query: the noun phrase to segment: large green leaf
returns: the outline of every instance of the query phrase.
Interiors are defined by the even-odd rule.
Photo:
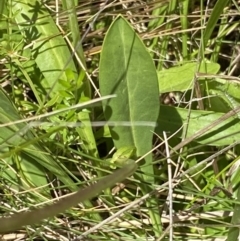
[[[108,31],[104,41],[101,55],[99,71],[100,85],[100,90],[102,95],[116,94],[118,96],[111,99],[104,104],[104,112],[106,120],[113,122],[129,121],[133,124],[129,127],[118,125],[110,128],[112,138],[117,149],[135,146],[137,155],[141,156],[149,152],[152,147],[152,141],[154,126],[138,126],[137,122],[141,121],[150,122],[156,122],[159,110],[159,92],[158,81],[155,66],[145,46],[129,24],[123,17],[119,16],[113,23]],[[146,165],[140,167],[143,173],[144,182],[154,183],[154,172],[152,162],[152,156],[150,153],[145,159]],[[160,234],[160,222],[158,210],[151,209],[151,217],[156,234]],[[148,200],[148,206],[157,206],[156,200]],[[149,190],[146,186],[142,185],[142,189],[145,194]]]
[[[71,59],[71,55],[66,43],[51,16],[43,3],[39,1],[35,0],[12,0],[12,9],[14,18],[19,28],[22,32],[28,42],[33,44],[31,48],[32,56],[34,58],[37,65],[44,77],[41,82],[42,83],[37,83],[43,90],[47,91],[52,90],[52,94],[58,93],[58,91],[65,88],[57,81],[60,79],[68,81],[67,74],[62,70],[65,68],[71,69],[77,79],[77,72],[73,60],[69,61]]]
[[[99,73],[100,83],[100,90],[102,95],[116,94],[118,97],[110,99],[104,107],[104,111],[106,119],[112,121],[132,121],[132,127],[118,126],[110,128],[115,145],[118,148],[125,146],[136,146],[137,150],[137,155],[142,155],[152,149],[152,132],[154,128],[150,126],[139,127],[133,122],[145,121],[152,122],[156,122],[159,109],[158,87],[156,71],[152,59],[141,41],[128,23],[122,17],[118,17],[111,26],[104,41],[101,57]]]
[[[67,103],[67,98],[73,98],[77,95],[80,99],[80,88],[74,88],[73,85],[76,86],[77,74],[73,59],[61,32],[59,31],[44,2],[35,0],[22,0],[16,1],[9,1],[9,9],[11,9],[11,16],[22,34],[22,42],[24,46],[28,51],[23,51],[24,57],[32,60],[30,67],[28,62],[22,62],[18,55],[13,58],[16,68],[24,78],[20,78],[22,81],[27,80],[41,108],[43,103],[41,99],[46,97],[50,97],[50,103],[58,99],[59,103],[63,98]],[[38,173],[32,169],[40,168],[54,175],[73,191],[76,190],[74,182],[72,180],[62,168],[62,164],[50,156],[38,143],[32,144],[29,142],[36,142],[37,138],[32,136],[28,137],[19,135],[19,137],[12,131],[7,138],[13,137],[10,142],[10,146],[17,146],[24,143],[24,148],[21,147],[20,151],[15,154],[15,148],[12,152],[19,162],[18,166],[21,170],[25,178],[30,182],[34,180],[34,186],[44,186],[38,182],[36,177],[33,177],[33,173]],[[17,179],[15,173],[19,171],[14,167],[6,177],[9,181],[14,182],[17,186],[21,186]],[[5,154],[9,150],[5,150],[4,157],[8,165],[15,164],[15,160]],[[27,127],[26,123],[20,126],[14,125],[10,128],[16,128],[16,132]],[[101,220],[101,216],[97,213],[93,213],[91,217],[95,220]],[[73,88],[75,96],[69,96],[69,89],[67,89],[69,85]],[[4,123],[19,120],[19,117],[13,118],[10,116],[9,120],[4,121]],[[16,53],[22,53],[23,47],[21,43],[20,49],[16,49]],[[91,202],[87,201],[85,203],[86,207],[91,208],[92,206]],[[34,78],[31,72],[37,73],[39,78]],[[9,128],[2,128],[5,133]],[[37,97],[42,93],[42,98]],[[4,110],[3,115],[7,115]],[[91,134],[90,131],[84,133]],[[45,178],[46,174],[42,172]],[[36,176],[40,176],[39,172]],[[38,72],[34,71],[36,68]],[[25,143],[28,143],[27,147]]]

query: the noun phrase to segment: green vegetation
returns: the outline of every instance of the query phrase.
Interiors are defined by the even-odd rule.
[[[56,1],[24,0],[0,0],[0,178],[1,203],[0,208],[0,227],[1,239],[6,240],[8,232],[12,231],[21,238],[28,240],[106,240],[222,240],[236,241],[240,235],[239,224],[240,191],[239,186],[240,127],[239,48],[239,8],[237,0],[206,1],[202,0],[164,1],[87,1],[65,0]]]

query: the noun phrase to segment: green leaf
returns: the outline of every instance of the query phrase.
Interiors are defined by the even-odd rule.
[[[155,66],[145,46],[129,24],[123,17],[119,16],[115,20],[110,27],[104,40],[101,56],[99,69],[100,89],[102,95],[116,94],[117,98],[113,98],[103,104],[104,112],[106,120],[113,122],[117,121],[119,122],[128,121],[133,124],[129,127],[118,125],[110,128],[111,135],[115,145],[116,149],[128,146],[136,146],[136,156],[143,156],[151,150],[154,127],[149,125],[141,126],[137,126],[138,122],[142,121],[154,123],[156,122],[159,110],[159,92],[158,81]],[[154,171],[152,163],[152,155],[150,154],[144,158],[146,165],[140,167],[143,173],[142,177],[146,183],[154,183]],[[159,214],[158,210],[151,209],[151,218],[156,235],[161,234],[161,228]],[[148,200],[147,206],[157,206],[157,200]],[[142,191],[145,193],[149,192],[149,187],[142,185]]]
[[[240,232],[239,227],[230,227],[229,230],[228,235],[226,241],[238,241],[239,239]],[[232,225],[239,225],[240,221],[240,206],[239,204],[235,204],[235,205],[231,222]],[[237,201],[240,201],[240,188],[238,188]]]
[[[5,0],[2,0],[0,3],[0,16],[2,20],[2,14],[4,13],[5,7]],[[2,29],[1,23],[0,26]],[[1,20],[1,22],[2,22],[2,21]]]
[[[164,93],[174,91],[183,91],[191,89],[193,85],[193,79],[196,72],[197,67],[197,63],[188,63],[181,66],[179,66],[163,70],[158,72],[158,78],[160,87],[160,93]],[[207,62],[202,62],[202,63],[200,67],[200,72],[203,73],[211,74],[215,74],[219,71],[220,67],[219,64],[215,63]]]
[[[236,141],[240,139],[240,132],[239,134],[240,124],[239,119],[235,116],[224,121],[220,124],[211,130],[206,133],[201,137],[195,140],[196,142],[213,146],[223,146],[231,144]],[[158,121],[158,125],[156,128],[156,132],[160,135],[162,135],[163,131],[174,134],[172,133],[178,132],[174,135],[180,138],[183,132],[179,131],[184,123],[187,123],[188,115],[188,110],[186,109],[167,106],[162,105],[160,111]],[[187,137],[189,137],[196,133],[199,130],[205,127],[225,114],[223,113],[209,111],[191,110],[191,117],[189,120],[189,124],[188,128]]]
[[[135,156],[135,154],[136,148],[134,146],[131,146],[127,147],[122,147],[117,150],[114,154],[110,161],[111,164],[114,164],[110,167],[112,168],[116,168],[115,164],[118,164],[122,166],[123,165],[126,163],[127,163],[128,159],[129,159]]]
[[[232,109],[236,108],[239,105],[240,101],[240,88],[239,82],[231,80],[226,81],[228,80],[217,78],[214,79],[210,81],[207,81],[209,92],[207,92],[211,95],[217,95],[213,97],[209,99],[209,100],[211,104],[211,110],[222,112],[227,112]]]
[[[221,92],[225,92],[229,95],[235,98],[240,100],[240,83],[237,81],[228,81],[224,79],[218,78],[217,78],[213,81],[209,83],[209,87],[212,89],[217,89],[223,91]]]
[[[67,62],[71,57],[70,52],[54,21],[45,6],[41,4],[36,0],[22,0],[18,1],[14,0],[12,2],[12,11],[13,11],[15,20],[23,34],[28,42],[33,42],[33,45],[31,51],[37,65],[40,70],[43,74],[45,78],[38,84],[46,91],[52,90],[50,97],[52,96],[60,90],[65,89],[59,82],[58,84],[58,79],[67,80],[67,74],[62,70],[65,68],[72,70],[75,74],[75,78],[77,78],[77,72],[73,60]]]
[[[111,26],[104,41],[100,62],[99,74],[100,82],[100,89],[102,95],[116,94],[118,96],[109,100],[104,106],[104,111],[106,119],[112,122],[117,121],[128,121],[132,122],[132,127],[120,126],[110,127],[113,140],[117,149],[126,146],[135,146],[137,149],[137,155],[141,156],[152,149],[152,131],[155,129],[151,126],[138,127],[134,122],[144,121],[151,122],[155,122],[157,118],[159,109],[158,87],[156,71],[151,58],[144,45],[128,23],[122,17],[118,17]]]
[[[21,186],[30,187],[23,184],[28,183],[35,187],[47,185],[47,181],[45,172],[43,170],[42,166],[35,162],[35,166],[33,160],[30,161],[26,156],[24,150],[19,151],[19,156],[14,153],[13,149],[18,147],[34,137],[32,133],[28,132],[24,135],[24,129],[26,125],[24,123],[14,124],[4,127],[0,127],[0,156],[6,161],[1,163],[1,167],[5,170],[2,175],[4,177],[8,179],[11,183],[15,183],[14,187],[19,190],[19,176],[21,176],[25,182],[21,182]],[[19,120],[20,118],[11,102],[1,89],[0,91],[0,118],[2,124],[11,122]],[[15,172],[13,166],[17,166]]]
[[[37,186],[43,185],[48,183],[46,179],[46,175],[42,168],[44,167],[59,178],[65,185],[69,185],[72,190],[75,190],[73,181],[68,177],[62,169],[55,161],[52,157],[45,152],[43,148],[38,145],[37,143],[33,144],[30,143],[31,141],[35,141],[36,138],[31,131],[27,130],[27,126],[25,122],[17,124],[11,124],[10,126],[0,127],[0,143],[1,157],[6,159],[6,161],[11,161],[13,164],[15,159],[9,158],[16,154],[19,155],[20,161],[21,169],[25,174],[26,177],[29,177],[29,182]],[[20,116],[18,114],[16,108],[12,104],[10,100],[4,93],[1,89],[0,91],[0,110],[1,122],[2,124],[9,123],[16,121],[21,120]],[[39,175],[45,178],[39,183],[33,180],[39,180]],[[28,142],[30,144],[25,148],[20,147],[23,145]],[[35,170],[28,168],[30,164],[36,168]]]
[[[216,25],[219,20],[220,16],[222,13],[225,7],[229,2],[229,0],[218,0],[214,6],[214,7],[212,11],[203,35],[204,45],[205,48],[213,32],[216,27]]]
[[[72,191],[76,191],[76,185],[69,175],[66,175],[66,168],[65,170],[60,162],[52,157],[38,142],[26,123],[23,122],[18,124],[12,124],[9,126],[4,126],[0,127],[0,158],[6,162],[0,162],[1,170],[5,170],[2,175],[11,183],[14,183],[14,188],[22,188],[23,182],[19,182],[19,176],[17,171],[20,170],[25,182],[35,187],[45,186],[49,183],[46,178],[46,170],[57,178]],[[8,98],[1,89],[0,92],[0,123],[4,124],[22,120],[18,114],[16,109]],[[91,202],[87,200],[84,204],[86,207],[91,208],[92,206]],[[99,220],[98,215],[96,214],[92,216],[95,220]],[[19,162],[17,163],[13,157],[18,158]],[[17,164],[18,168],[14,168]]]

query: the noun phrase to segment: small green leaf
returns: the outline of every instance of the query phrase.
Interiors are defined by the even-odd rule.
[[[67,89],[71,88],[71,83],[70,85],[69,81],[60,79],[57,81],[59,81],[59,85],[60,84]]]
[[[135,157],[136,149],[134,146],[130,146],[128,147],[122,147],[117,150],[114,154],[110,162],[110,163],[114,164],[118,164],[122,166],[122,165],[126,164],[127,160],[132,158],[134,155]],[[110,166],[113,168],[114,166],[116,169],[116,166],[114,165]]]
[[[209,98],[210,104],[210,110],[213,110],[217,112],[223,112],[225,113],[235,108],[239,105],[240,101],[240,85],[237,81],[229,80],[218,78],[214,78],[214,79],[206,81],[208,86],[208,93],[209,95],[213,95],[213,97]]]

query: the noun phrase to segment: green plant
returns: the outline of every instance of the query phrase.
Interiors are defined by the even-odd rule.
[[[42,220],[42,225],[31,225],[31,229],[25,227],[29,239],[49,239],[50,231],[58,236],[50,238],[59,240],[78,236],[101,240],[144,240],[148,239],[169,240],[206,240],[210,238],[225,238],[238,241],[239,232],[238,225],[239,207],[239,73],[236,58],[239,41],[237,37],[239,7],[236,1],[150,1],[107,1],[99,5],[93,1],[80,2],[75,0],[50,1],[10,0],[0,2],[1,21],[0,26],[0,80],[2,87],[0,94],[0,130],[1,205],[2,217],[14,211],[22,212],[11,217],[17,222],[11,227],[12,219],[0,218],[1,232],[10,231],[51,216],[49,220]],[[77,194],[49,206],[45,203],[63,198],[70,193],[79,189]],[[52,217],[80,200],[82,203],[57,216]],[[41,209],[31,210],[35,205],[43,205]],[[27,218],[28,222],[24,223],[16,217]],[[233,211],[232,216],[225,216],[226,211]],[[86,187],[93,179],[99,182]],[[172,105],[159,104],[159,99]],[[33,212],[23,212],[27,207]],[[122,184],[114,186],[115,181]],[[113,171],[118,165],[120,169]],[[81,231],[87,227],[88,231]],[[99,66],[99,79],[97,73]]]

